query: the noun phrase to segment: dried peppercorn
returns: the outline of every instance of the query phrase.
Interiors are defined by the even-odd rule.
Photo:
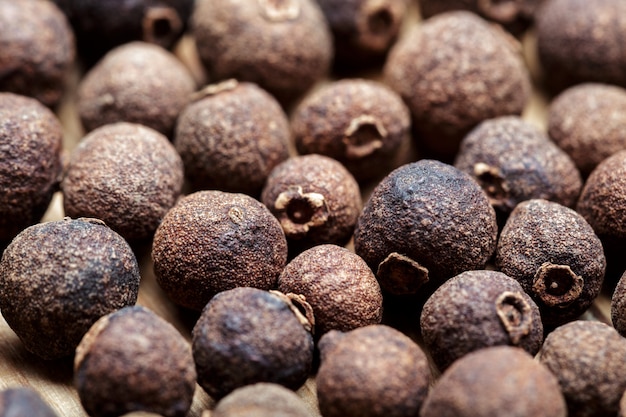
[[[454,362],[442,375],[428,395],[421,411],[421,417],[496,417],[504,414],[519,417],[564,417],[568,415],[566,405],[557,380],[546,367],[535,361],[524,349],[508,346],[495,346],[475,351]]]
[[[626,336],[626,272],[623,273],[616,286],[612,295],[610,308],[611,314],[611,322],[614,327],[622,336]]]
[[[287,159],[289,155],[288,147],[290,138],[289,122],[281,107],[271,95],[252,83],[240,83],[235,80],[229,80],[224,82],[206,87],[198,95],[198,99],[187,106],[181,113],[178,119],[175,134],[174,143],[184,162],[186,176],[194,189],[216,189],[232,192],[241,192],[258,197],[270,171],[279,163]]]
[[[264,205],[249,196],[212,190],[193,193],[183,198],[168,212],[155,232],[152,249],[152,258],[158,284],[174,302],[188,308],[200,311],[216,293],[237,287],[246,286],[264,289],[272,289],[287,260],[287,243],[280,224]]]
[[[60,159],[63,132],[60,122],[52,112],[34,99],[9,93],[0,93],[0,242],[10,240],[22,230],[40,220],[48,206],[57,187],[62,168]]]
[[[532,355],[537,353],[543,341],[543,326],[538,307],[518,282],[501,272],[481,270],[463,272],[442,284],[425,303],[421,315],[420,324],[423,340],[433,360],[440,370],[448,368],[454,361],[471,352],[491,346],[507,345],[520,347]]]
[[[29,227],[16,236],[5,251],[0,262],[0,308],[5,319],[21,340],[27,350],[45,359],[54,359],[71,355],[90,326],[102,316],[136,302],[140,280],[138,264],[133,251],[123,238],[97,219],[67,219],[39,224]]]
[[[428,391],[431,374],[426,355],[417,344],[400,332],[390,327],[382,325],[371,325],[344,333],[332,331],[323,336],[320,342],[321,364],[316,379],[318,400],[321,413],[324,417],[386,417],[417,416],[421,405]]]
[[[0,392],[0,416],[5,417],[9,417],[13,416],[18,417],[22,416],[35,417],[57,417],[57,414],[43,400],[38,393],[30,388],[22,387],[15,387],[6,389]]]
[[[305,309],[310,315],[310,308],[303,299],[296,296],[291,298],[276,292],[270,292],[248,287],[241,287],[219,293],[206,306],[193,329],[192,336],[192,349],[200,386],[215,399],[220,399],[235,389],[258,382],[270,382],[279,384],[291,389],[297,389],[306,381],[312,366],[314,344],[311,332],[313,323],[313,316],[304,316],[298,308]]]
[[[124,308],[100,318],[87,332],[77,347],[74,362],[74,375],[75,385],[82,405],[91,417],[121,415],[134,411],[149,411],[166,417],[185,416],[191,405],[196,383],[196,374],[190,346],[180,333],[169,323],[144,307],[136,306]]]
[[[624,358],[626,358],[626,340],[611,327],[603,323],[579,320],[564,325],[549,333],[539,353],[539,361],[547,367],[557,377],[568,406],[568,417],[614,416],[618,411],[620,398],[626,389],[626,371]]]
[[[311,417],[311,413],[302,399],[292,391],[278,384],[266,383],[258,383],[236,389],[219,401],[214,410],[207,415],[212,417]]]
[[[410,113],[398,95],[382,83],[363,79],[344,79],[329,84],[310,94],[298,105],[293,114],[291,123],[296,147],[300,154],[321,154],[340,161],[358,181],[368,181],[387,174],[396,166],[399,154],[408,143],[410,136]]]

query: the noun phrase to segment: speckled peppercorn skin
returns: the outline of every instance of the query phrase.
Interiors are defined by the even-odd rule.
[[[71,217],[90,217],[99,218],[130,242],[150,238],[167,212],[176,202],[180,195],[183,184],[183,165],[180,157],[173,146],[165,136],[149,128],[136,124],[121,122],[98,128],[85,137],[74,150],[69,159],[61,185],[65,214]]]
[[[30,388],[20,387],[6,389],[0,392],[0,416],[7,417],[15,416],[42,417],[58,417],[58,415],[43,401],[38,393]]]
[[[5,319],[21,340],[27,350],[45,359],[54,359],[71,355],[90,326],[102,316],[136,302],[140,280],[138,263],[130,247],[123,238],[96,219],[65,219],[60,221],[37,224],[22,231],[6,249],[0,262],[0,308]]]
[[[371,325],[345,333],[334,331],[327,333],[320,342],[321,364],[316,378],[317,392],[321,414],[325,417],[387,417],[418,416],[420,407],[428,391],[431,375],[426,355],[417,344],[400,332],[390,327],[382,325]]]
[[[351,172],[358,181],[368,181],[385,175],[397,166],[398,154],[410,140],[410,113],[398,95],[382,83],[363,79],[344,79],[329,84],[313,92],[302,101],[294,111],[291,122],[295,145],[300,154],[321,154],[338,160]]]
[[[174,302],[188,308],[200,311],[216,293],[237,287],[246,286],[268,290],[274,288],[277,279],[287,261],[287,243],[283,232],[277,220],[260,202],[246,195],[213,191],[199,191],[183,198],[166,215],[155,233],[152,249],[152,256],[157,282]]]
[[[314,0],[247,0],[243,1],[229,0],[217,2],[210,0],[197,0],[191,21],[192,33],[196,41],[199,55],[212,81],[230,78],[257,83],[283,103],[291,102],[328,73],[333,54],[332,36],[322,12]]]
[[[0,93],[0,241],[8,241],[26,227],[39,221],[47,208],[58,184],[61,168],[62,127],[59,121],[53,113],[36,100],[10,93]]]
[[[91,417],[121,415],[134,411],[148,411],[167,417],[185,416],[191,405],[196,383],[196,374],[190,345],[172,325],[144,307],[136,306],[125,308],[103,317],[96,322],[85,335],[77,348],[74,363],[74,381],[81,403]]]
[[[621,396],[626,389],[626,340],[611,327],[603,323],[588,321],[575,321],[557,328],[547,336],[543,346],[539,353],[539,361],[549,369],[558,379],[568,406],[568,417],[595,417],[612,416],[617,413]]]
[[[548,112],[548,133],[551,139],[570,156],[585,177],[602,161],[618,151],[626,149],[626,90],[617,86],[595,83],[585,83],[567,89],[554,99],[550,105]]]
[[[524,291],[518,282],[498,271],[477,270],[464,272],[443,283],[427,301],[422,310],[420,324],[423,340],[435,363],[441,371],[448,368],[454,361],[471,352],[491,346],[507,345],[520,347],[533,356],[537,353],[543,341],[543,326],[538,307]]]
[[[468,354],[451,365],[443,374],[430,392],[421,411],[421,417],[498,417],[503,415],[519,417],[564,417],[568,415],[566,405],[557,380],[546,367],[537,362],[524,349],[508,346],[499,346],[482,349]]]
[[[616,286],[612,295],[611,302],[611,320],[614,327],[622,336],[626,335],[626,271],[621,277]],[[626,412],[626,399],[624,409]]]
[[[232,192],[241,192],[257,197],[260,193],[267,177],[275,166],[289,157],[290,128],[287,118],[280,105],[271,95],[252,83],[239,83],[233,79],[206,88],[202,97],[185,108],[180,115],[177,124],[174,143],[184,162],[186,177],[195,189],[216,189]]]
[[[152,128],[167,136],[172,135],[177,117],[182,109],[186,106],[195,87],[195,82],[187,69],[173,54],[158,46],[143,42],[131,42],[111,50],[86,74],[79,84],[77,103],[79,115],[84,128],[88,132],[103,125],[122,121],[142,124]]]
[[[64,15],[53,2],[30,0],[18,1],[2,0],[0,4],[0,90],[33,97],[49,107],[55,106],[59,102],[64,91],[67,76],[75,58],[75,42],[73,33]]]
[[[312,415],[303,400],[294,392],[278,384],[266,383],[258,383],[239,388],[233,391],[216,405],[215,409],[210,413],[210,417],[311,417]]]
[[[384,76],[389,85],[405,99],[413,117],[413,125],[419,146],[441,157],[449,158],[454,156],[461,140],[472,128],[482,121],[504,115],[519,115],[525,107],[531,92],[531,85],[528,72],[521,57],[519,45],[511,36],[472,13],[464,11],[454,11],[435,16],[412,30],[392,48],[384,68]]]
[[[198,375],[198,382],[212,398],[220,399],[235,389],[258,382],[270,382],[279,384],[294,390],[300,387],[306,380],[311,369],[314,344],[312,335],[303,325],[294,312],[295,307],[273,293],[248,287],[225,291],[215,296],[206,306],[193,329],[192,349]]]

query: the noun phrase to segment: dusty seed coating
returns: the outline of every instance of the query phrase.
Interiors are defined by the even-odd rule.
[[[303,401],[299,396],[292,391],[280,385],[269,383],[256,383],[258,384],[249,385],[235,390],[221,400],[210,414],[210,417],[311,417],[312,415]]]
[[[37,392],[30,388],[22,387],[17,387],[4,390],[0,392],[0,416],[5,417],[58,417],[58,415],[51,409],[49,405],[45,403]]]
[[[613,293],[611,301],[611,320],[614,327],[622,336],[626,336],[626,271],[619,280]],[[626,399],[625,401],[625,405],[626,407]],[[626,411],[625,407],[624,411]]]

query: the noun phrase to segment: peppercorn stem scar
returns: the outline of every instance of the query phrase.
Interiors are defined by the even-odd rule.
[[[505,291],[499,295],[496,301],[496,311],[501,323],[505,329],[509,336],[510,340],[513,345],[518,345],[521,341],[521,339],[529,334],[532,328],[532,324],[531,307],[523,297],[523,295],[517,292]]]
[[[387,135],[387,131],[379,119],[369,115],[362,115],[351,120],[350,124],[344,133],[343,142],[346,147],[345,155],[349,159],[359,159],[371,154],[375,151],[383,146],[383,140]]]
[[[258,0],[259,5],[267,19],[273,22],[280,22],[298,19],[300,13],[300,6],[297,0]]]
[[[536,296],[546,305],[550,307],[566,307],[578,299],[581,295],[584,284],[583,278],[575,274],[568,265],[557,265],[549,262],[544,262],[536,272],[532,289]]]
[[[480,11],[489,18],[502,23],[513,22],[517,17],[520,10],[521,2],[518,0],[478,0],[477,4]]]
[[[415,294],[423,285],[429,281],[429,271],[414,260],[404,255],[394,252],[386,257],[378,266],[377,274],[381,287],[393,294],[399,295],[408,294]]]
[[[274,203],[278,218],[287,236],[291,238],[303,238],[312,227],[318,227],[324,225],[327,221],[329,217],[329,211],[323,194],[312,192],[304,193],[302,187],[298,186],[290,186],[287,190],[279,194]]]
[[[175,9],[171,7],[157,7],[148,8],[142,22],[143,32],[143,39],[148,42],[157,44],[164,47],[169,47],[176,39],[183,29],[183,22]]]
[[[312,334],[314,334],[315,320],[312,307],[306,300],[304,296],[300,294],[288,293],[286,294],[276,290],[270,290],[269,292],[278,297],[286,303],[306,330]]]

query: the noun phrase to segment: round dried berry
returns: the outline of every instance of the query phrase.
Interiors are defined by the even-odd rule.
[[[258,383],[239,388],[235,390],[218,402],[215,408],[210,414],[211,417],[311,417],[311,413],[307,407],[306,403],[294,392],[278,384],[266,383]]]
[[[611,301],[611,320],[614,327],[621,335],[626,337],[626,272],[623,273],[614,290]]]

